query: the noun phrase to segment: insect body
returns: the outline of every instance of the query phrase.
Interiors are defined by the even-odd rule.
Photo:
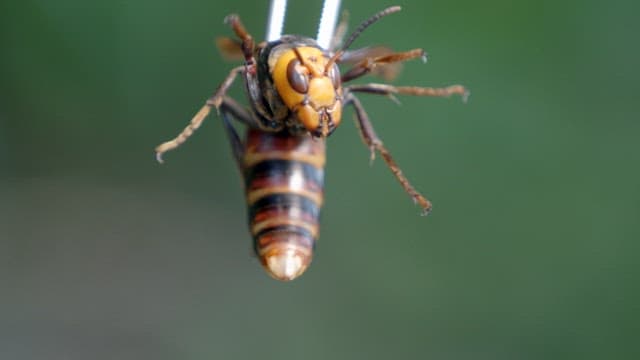
[[[314,246],[319,234],[319,215],[323,200],[323,189],[325,154],[325,142],[306,136],[292,136],[285,132],[267,132],[256,130],[248,130],[243,161],[247,202],[249,209],[249,227],[254,239],[255,250],[264,265],[275,278],[282,279],[292,279],[304,272],[311,260]]]
[[[442,88],[416,87],[399,87],[377,83],[343,86],[346,82],[389,67],[406,60],[425,57],[424,50],[418,49],[397,53],[382,47],[374,47],[351,51],[346,50],[363,30],[381,17],[401,9],[393,6],[378,13],[361,24],[339,49],[322,49],[313,39],[296,36],[285,36],[275,41],[256,45],[236,15],[231,15],[226,19],[240,40],[239,42],[225,41],[229,48],[240,53],[244,59],[244,65],[234,68],[212,96],[181,133],[174,139],[159,145],[156,149],[158,160],[162,162],[162,154],[179,146],[199,127],[212,108],[219,110],[237,164],[244,178],[249,215],[249,225],[256,253],[269,274],[278,280],[291,280],[302,274],[310,263],[319,231],[318,219],[323,200],[323,184],[325,156],[325,140],[341,123],[343,107],[350,105],[354,108],[359,130],[373,157],[377,150],[405,190],[426,214],[431,210],[431,203],[413,188],[375,132],[367,114],[355,93],[361,92],[391,96],[398,94],[429,96],[467,95],[465,88],[459,85]],[[251,108],[246,108],[225,94],[239,73],[243,76]],[[233,119],[247,128],[243,139],[236,130]],[[351,68],[341,74],[337,64],[350,64]]]

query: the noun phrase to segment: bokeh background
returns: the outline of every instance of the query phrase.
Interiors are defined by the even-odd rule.
[[[267,1],[131,1],[25,0],[0,3],[0,359],[636,359],[640,357],[638,262],[640,231],[640,140],[637,1],[544,1],[346,0],[343,5],[356,23],[388,5],[401,4],[405,9],[368,29],[353,47],[384,43],[400,50],[423,46],[430,54],[430,63],[409,62],[395,83],[439,86],[461,83],[472,89],[471,99],[401,98],[402,105],[368,95],[362,97],[378,132],[410,178],[435,204],[432,215],[423,219],[380,160],[369,166],[368,154],[350,120],[329,139],[326,192],[321,238],[314,263],[302,279],[282,284],[266,276],[251,253],[242,190],[220,122],[213,116],[183,148],[166,155],[166,165],[156,164],[152,148],[180,131],[234,64],[223,60],[214,46],[215,37],[232,33],[221,21],[227,13],[238,12],[257,39],[264,37]],[[314,35],[321,1],[291,1],[285,31]],[[242,100],[242,86],[236,86],[231,94]]]

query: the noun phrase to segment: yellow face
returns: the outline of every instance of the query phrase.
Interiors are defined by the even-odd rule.
[[[342,93],[339,69],[335,63],[331,64],[328,69],[329,59],[319,48],[301,46],[284,51],[277,59],[272,71],[272,76],[277,91],[284,103],[292,113],[294,113],[302,124],[313,136],[326,137],[338,126],[341,120],[342,100]]]

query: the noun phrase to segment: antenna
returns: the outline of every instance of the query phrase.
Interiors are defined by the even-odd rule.
[[[375,14],[363,22],[358,26],[344,43],[341,47],[330,59],[325,68],[325,72],[327,72],[335,62],[338,62],[345,51],[361,34],[368,27],[379,20],[383,17],[401,10],[401,6],[392,6],[381,11]]]

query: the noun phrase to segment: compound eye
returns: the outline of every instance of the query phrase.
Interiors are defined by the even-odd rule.
[[[341,75],[338,66],[334,63],[332,67],[329,71],[328,75],[335,89],[338,89],[341,85]]]
[[[303,73],[298,70],[298,66],[300,65],[300,61],[298,59],[294,59],[289,62],[287,69],[287,79],[291,87],[297,92],[303,94],[307,93],[309,85],[307,76]]]

